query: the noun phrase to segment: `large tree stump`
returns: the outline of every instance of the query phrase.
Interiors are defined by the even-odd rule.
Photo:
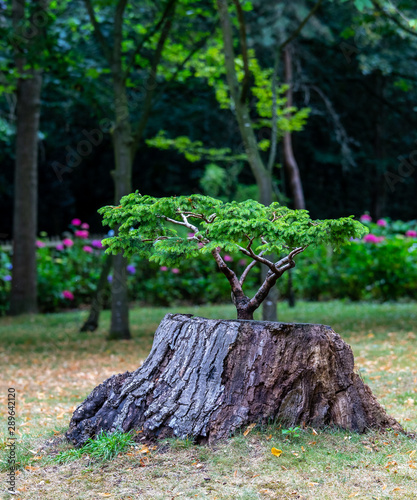
[[[78,446],[102,430],[117,430],[143,429],[143,435],[147,437],[186,436],[209,442],[229,436],[239,428],[248,424],[276,419],[289,427],[303,423],[316,427],[331,425],[362,432],[369,428],[382,429],[390,428],[402,431],[401,425],[388,415],[358,375],[354,373],[354,360],[351,348],[329,326],[310,324],[294,324],[241,320],[212,320],[180,314],[167,314],[157,329],[151,353],[143,365],[133,373],[128,372],[111,377],[98,386],[74,412],[67,435],[68,439]]]

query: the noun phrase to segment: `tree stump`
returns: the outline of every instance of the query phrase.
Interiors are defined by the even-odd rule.
[[[308,425],[318,428],[331,425],[360,432],[370,429],[393,429],[404,432],[399,423],[385,412],[368,387],[354,371],[354,358],[351,348],[329,326],[313,324],[296,324],[243,320],[212,320],[180,314],[167,314],[156,331],[151,354],[137,371],[113,376],[94,389],[84,402],[74,411],[66,437],[78,447],[101,431],[141,429],[146,438],[159,438],[172,436],[193,438],[198,442],[209,442],[228,437],[241,427],[256,422],[265,423],[275,419],[287,426]]]

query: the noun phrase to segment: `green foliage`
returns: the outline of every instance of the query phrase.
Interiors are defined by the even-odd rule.
[[[119,230],[117,235],[103,240],[103,244],[108,246],[107,253],[123,252],[126,257],[135,254],[164,265],[175,265],[186,259],[208,254],[217,248],[230,253],[242,252],[242,248],[246,248],[250,239],[254,242],[254,251],[281,254],[296,248],[320,244],[330,244],[337,249],[349,239],[363,236],[368,230],[360,223],[349,217],[333,220],[319,220],[313,221],[306,210],[293,210],[275,203],[267,207],[253,200],[226,203],[208,196],[196,195],[176,197],[158,198],[143,196],[137,192],[122,198],[120,207],[106,206],[99,210],[103,217],[103,223]],[[174,228],[176,224],[188,228],[188,233],[182,234]]]
[[[288,439],[292,440],[291,439],[300,437],[300,427],[298,426],[294,427],[290,427],[287,429],[282,429],[281,433]]]
[[[101,431],[99,435],[94,439],[89,439],[82,448],[65,450],[54,457],[53,461],[57,463],[66,463],[81,458],[82,455],[89,455],[93,459],[102,462],[112,460],[128,448],[136,445],[132,438],[132,434],[118,431],[112,433],[104,431]]]

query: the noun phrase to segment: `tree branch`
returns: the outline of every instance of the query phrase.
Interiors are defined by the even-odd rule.
[[[130,70],[134,63],[136,57],[140,52],[144,45],[154,34],[158,32],[162,25],[165,21],[173,5],[178,0],[169,0],[166,5],[160,20],[150,29],[146,33],[142,39],[137,45],[128,62],[124,74],[123,79],[126,80],[129,74]]]
[[[146,85],[146,92],[142,114],[135,133],[134,132],[132,147],[132,159],[133,159],[143,135],[145,129],[151,113],[153,96],[155,91],[158,66],[161,60],[162,52],[172,26],[172,20],[174,15],[176,4],[178,0],[170,0],[167,14],[157,45],[152,61]]]
[[[229,282],[232,290],[232,293],[237,301],[242,300],[246,298],[244,294],[240,283],[236,275],[226,264],[222,258],[218,249],[213,249],[212,253],[221,272],[225,275]]]
[[[374,7],[386,17],[391,20],[397,25],[404,31],[412,35],[417,37],[417,31],[413,30],[412,29],[408,27],[403,25],[400,20],[399,20],[394,16],[390,14],[381,6],[377,0],[371,0]]]
[[[239,281],[242,286],[244,282],[250,271],[258,262],[257,260],[253,260],[245,269],[242,274],[239,280]],[[263,253],[263,250],[259,255],[260,257]]]
[[[113,57],[113,64],[117,64],[117,71],[120,72],[122,63],[121,58],[122,53],[123,25],[123,20],[124,12],[126,8],[128,0],[119,0],[116,7],[115,11],[114,20],[114,34]]]
[[[280,56],[280,54],[284,48],[296,38],[301,32],[304,27],[313,15],[314,15],[321,5],[323,0],[318,0],[309,13],[299,25],[286,40],[279,45],[278,50],[278,55],[279,53],[278,60]]]
[[[103,35],[101,31],[100,26],[95,16],[94,9],[92,2],[92,0],[84,0],[85,5],[91,22],[93,26],[94,33],[101,47],[106,58],[110,65],[112,64],[112,54],[111,49],[108,45],[106,40]]]
[[[244,13],[239,0],[233,0],[236,8],[237,15],[239,26],[239,32],[241,49],[243,62],[244,72],[244,78],[242,83],[242,87],[241,91],[240,100],[243,104],[247,98],[250,85],[250,78],[249,61],[247,45],[246,28]]]

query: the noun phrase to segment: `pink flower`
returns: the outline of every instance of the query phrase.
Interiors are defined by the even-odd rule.
[[[38,240],[37,242],[36,240],[36,244],[37,248],[40,248],[45,247],[45,243],[41,242],[43,241]]]
[[[229,255],[225,255],[224,257],[224,261],[228,262],[232,262],[233,260],[233,258]]]
[[[416,238],[417,236],[417,231],[411,230],[407,230],[405,234],[408,237]]]
[[[77,218],[74,218],[71,222],[72,225],[76,226],[80,226],[81,224],[81,220]]]
[[[360,221],[363,222],[371,222],[372,220],[372,219],[368,214],[364,214],[360,217]]]
[[[99,249],[103,248],[103,246],[101,242],[101,240],[93,240],[92,239],[91,244],[94,248],[98,248]]]
[[[376,221],[377,225],[384,227],[388,226],[387,225],[387,224],[386,220],[382,219],[380,219]]]
[[[187,235],[187,237],[191,238],[194,237],[195,233],[191,232],[190,231]]]
[[[84,251],[88,253],[92,253],[93,252],[93,248],[90,246],[86,245],[84,246],[83,247],[83,251]]]
[[[63,244],[60,244],[56,245],[56,250],[64,250],[64,246]]]
[[[242,266],[246,266],[247,263],[245,259],[240,259],[238,262],[239,265]]]
[[[89,229],[89,224],[87,223],[83,223],[82,225],[81,223],[81,228],[84,229]]]
[[[168,267],[164,266],[161,266],[160,269],[160,271],[164,271],[162,272],[168,271]]]
[[[201,249],[204,245],[204,243],[200,242],[198,244],[199,249],[200,247]]]
[[[71,239],[67,238],[65,238],[62,243],[66,246],[68,247],[72,247],[74,243],[73,242]]]
[[[74,300],[74,296],[73,293],[67,290],[64,290],[62,293],[63,298],[71,300]]]
[[[384,240],[384,237],[379,237],[375,235],[371,234],[368,234],[363,237],[363,241],[365,242],[374,243],[378,243]]]
[[[180,272],[178,268],[173,268],[171,271],[172,273],[177,274]]]
[[[89,232],[86,230],[76,230],[74,234],[76,235],[74,236],[81,238],[81,239],[85,239],[88,238]]]

